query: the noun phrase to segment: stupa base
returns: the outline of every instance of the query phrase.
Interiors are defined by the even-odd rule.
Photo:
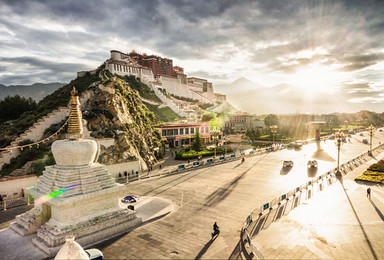
[[[96,223],[87,222],[79,223],[73,226],[71,226],[62,230],[58,230],[47,223],[42,226],[37,232],[37,237],[32,239],[33,244],[50,256],[55,256],[65,242],[65,238],[70,235],[76,237],[76,241],[83,247],[86,247],[124,233],[141,224],[142,222],[141,218],[137,218],[134,211],[124,210],[125,211],[115,212],[106,216],[102,216]]]

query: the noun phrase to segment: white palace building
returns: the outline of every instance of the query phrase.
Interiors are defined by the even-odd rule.
[[[110,59],[107,60],[104,67],[112,73],[123,76],[128,75],[133,75],[140,78],[145,83],[152,87],[152,88],[163,89],[168,93],[178,96],[197,100],[202,103],[221,103],[226,100],[226,96],[218,93],[214,93],[212,83],[204,79],[193,77],[187,77],[183,68],[177,66],[173,66],[173,60],[153,55],[139,54],[134,51],[128,54],[123,53],[112,49]]]

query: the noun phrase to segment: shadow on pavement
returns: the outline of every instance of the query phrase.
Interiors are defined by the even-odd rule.
[[[292,167],[282,167],[280,171],[280,175],[285,175],[289,173],[291,171]]]
[[[367,235],[363,226],[352,203],[348,194],[343,184],[342,177],[340,179],[338,178],[342,187],[343,191],[344,191],[353,212],[358,222],[364,236],[365,240],[367,243],[369,247],[374,259],[377,260],[378,258]]]
[[[384,222],[384,216],[381,212],[377,207],[375,203],[373,202],[371,198],[369,198],[369,200],[373,206],[380,217]]]
[[[205,244],[205,245],[198,254],[195,258],[195,260],[197,260],[201,258],[206,252],[210,246],[211,246],[218,236],[217,234],[215,237]]]
[[[233,190],[238,184],[239,181],[245,177],[246,173],[256,165],[269,154],[266,154],[250,167],[242,173],[236,177],[230,182],[217,189],[207,197],[207,202],[205,203],[205,207],[215,206],[216,205],[225,199]]]

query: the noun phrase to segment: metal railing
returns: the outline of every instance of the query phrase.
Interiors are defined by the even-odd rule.
[[[3,199],[2,203],[1,201],[0,204],[0,210],[6,211],[7,209],[20,206],[33,204],[33,197],[32,197],[28,195],[24,197],[13,198],[11,199]]]
[[[336,173],[337,167],[288,192],[268,202],[257,208],[249,214],[244,223],[244,225],[241,231],[241,237],[240,237],[246,258],[251,259],[255,257],[258,259],[264,259],[264,257],[258,248],[252,243],[252,239],[255,238],[260,231],[268,228],[270,224],[289,214],[289,212],[299,206],[302,202],[311,198],[315,195],[331,185],[337,181]],[[343,176],[351,171],[370,159],[368,151],[359,156],[340,165],[340,170]],[[382,144],[373,149],[373,153],[380,154],[384,149],[384,144]]]

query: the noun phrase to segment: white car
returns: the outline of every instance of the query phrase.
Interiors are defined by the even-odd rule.
[[[103,260],[104,257],[102,252],[100,250],[93,248],[92,249],[88,249],[84,251],[87,253],[87,254],[90,260]]]
[[[307,167],[310,168],[317,168],[318,166],[318,162],[315,160],[310,160],[309,162],[308,160]]]
[[[283,165],[284,168],[293,167],[293,161],[285,161],[284,160]]]

